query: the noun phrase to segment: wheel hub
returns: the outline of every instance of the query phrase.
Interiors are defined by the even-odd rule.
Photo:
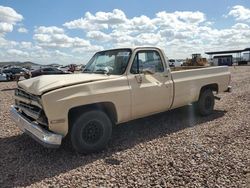
[[[103,129],[101,124],[97,121],[92,121],[88,123],[84,128],[82,132],[82,138],[85,142],[89,144],[93,144],[97,142],[101,137],[103,133]]]

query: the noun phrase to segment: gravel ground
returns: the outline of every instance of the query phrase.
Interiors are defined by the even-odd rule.
[[[250,183],[250,86],[250,67],[231,67],[233,92],[219,95],[223,98],[216,102],[215,112],[207,117],[199,117],[194,114],[192,105],[138,120],[118,126],[115,130],[111,141],[107,149],[100,153],[89,155],[79,155],[66,145],[58,149],[46,149],[26,135],[21,133],[10,118],[8,110],[13,101],[13,90],[16,86],[15,82],[0,82],[0,103],[1,107],[0,124],[0,187],[21,187],[25,186],[38,187],[114,187],[146,187],[150,186],[161,187],[249,187]]]

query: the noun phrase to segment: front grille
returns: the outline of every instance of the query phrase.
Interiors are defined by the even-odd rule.
[[[18,108],[25,114],[30,118],[39,123],[43,125],[48,125],[48,121],[43,109],[41,108],[40,101],[40,97],[38,96],[33,95],[19,88],[15,90],[15,96],[21,97],[19,98],[16,98],[15,103]],[[33,101],[38,102],[34,104],[40,105],[38,106],[35,105],[31,102]],[[22,98],[26,99],[26,100],[21,101],[23,100],[20,98]],[[27,103],[27,98],[30,102],[28,103]]]
[[[18,104],[17,105],[23,109],[25,109],[32,112],[33,113],[39,115],[41,113],[42,109],[34,105],[23,103],[25,102],[20,101],[16,103]]]
[[[18,96],[31,100],[38,102],[39,102],[39,97],[32,94],[28,93],[25,91],[19,88],[18,87],[15,91],[15,95]]]

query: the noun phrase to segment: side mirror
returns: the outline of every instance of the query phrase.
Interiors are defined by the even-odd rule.
[[[170,72],[170,68],[166,68],[163,74],[164,77],[169,77]]]

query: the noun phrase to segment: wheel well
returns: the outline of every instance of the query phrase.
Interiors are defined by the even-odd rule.
[[[116,109],[114,104],[110,102],[100,102],[102,103],[97,103],[85,105],[75,107],[70,109],[68,113],[69,127],[70,128],[71,126],[78,117],[85,112],[91,110],[100,110],[106,113],[112,122],[113,123],[115,124],[117,121],[117,114]]]
[[[218,92],[218,84],[214,83],[215,84],[211,84],[203,86],[200,91],[200,95],[204,90],[208,89],[212,89],[211,90],[216,92],[217,94]]]

